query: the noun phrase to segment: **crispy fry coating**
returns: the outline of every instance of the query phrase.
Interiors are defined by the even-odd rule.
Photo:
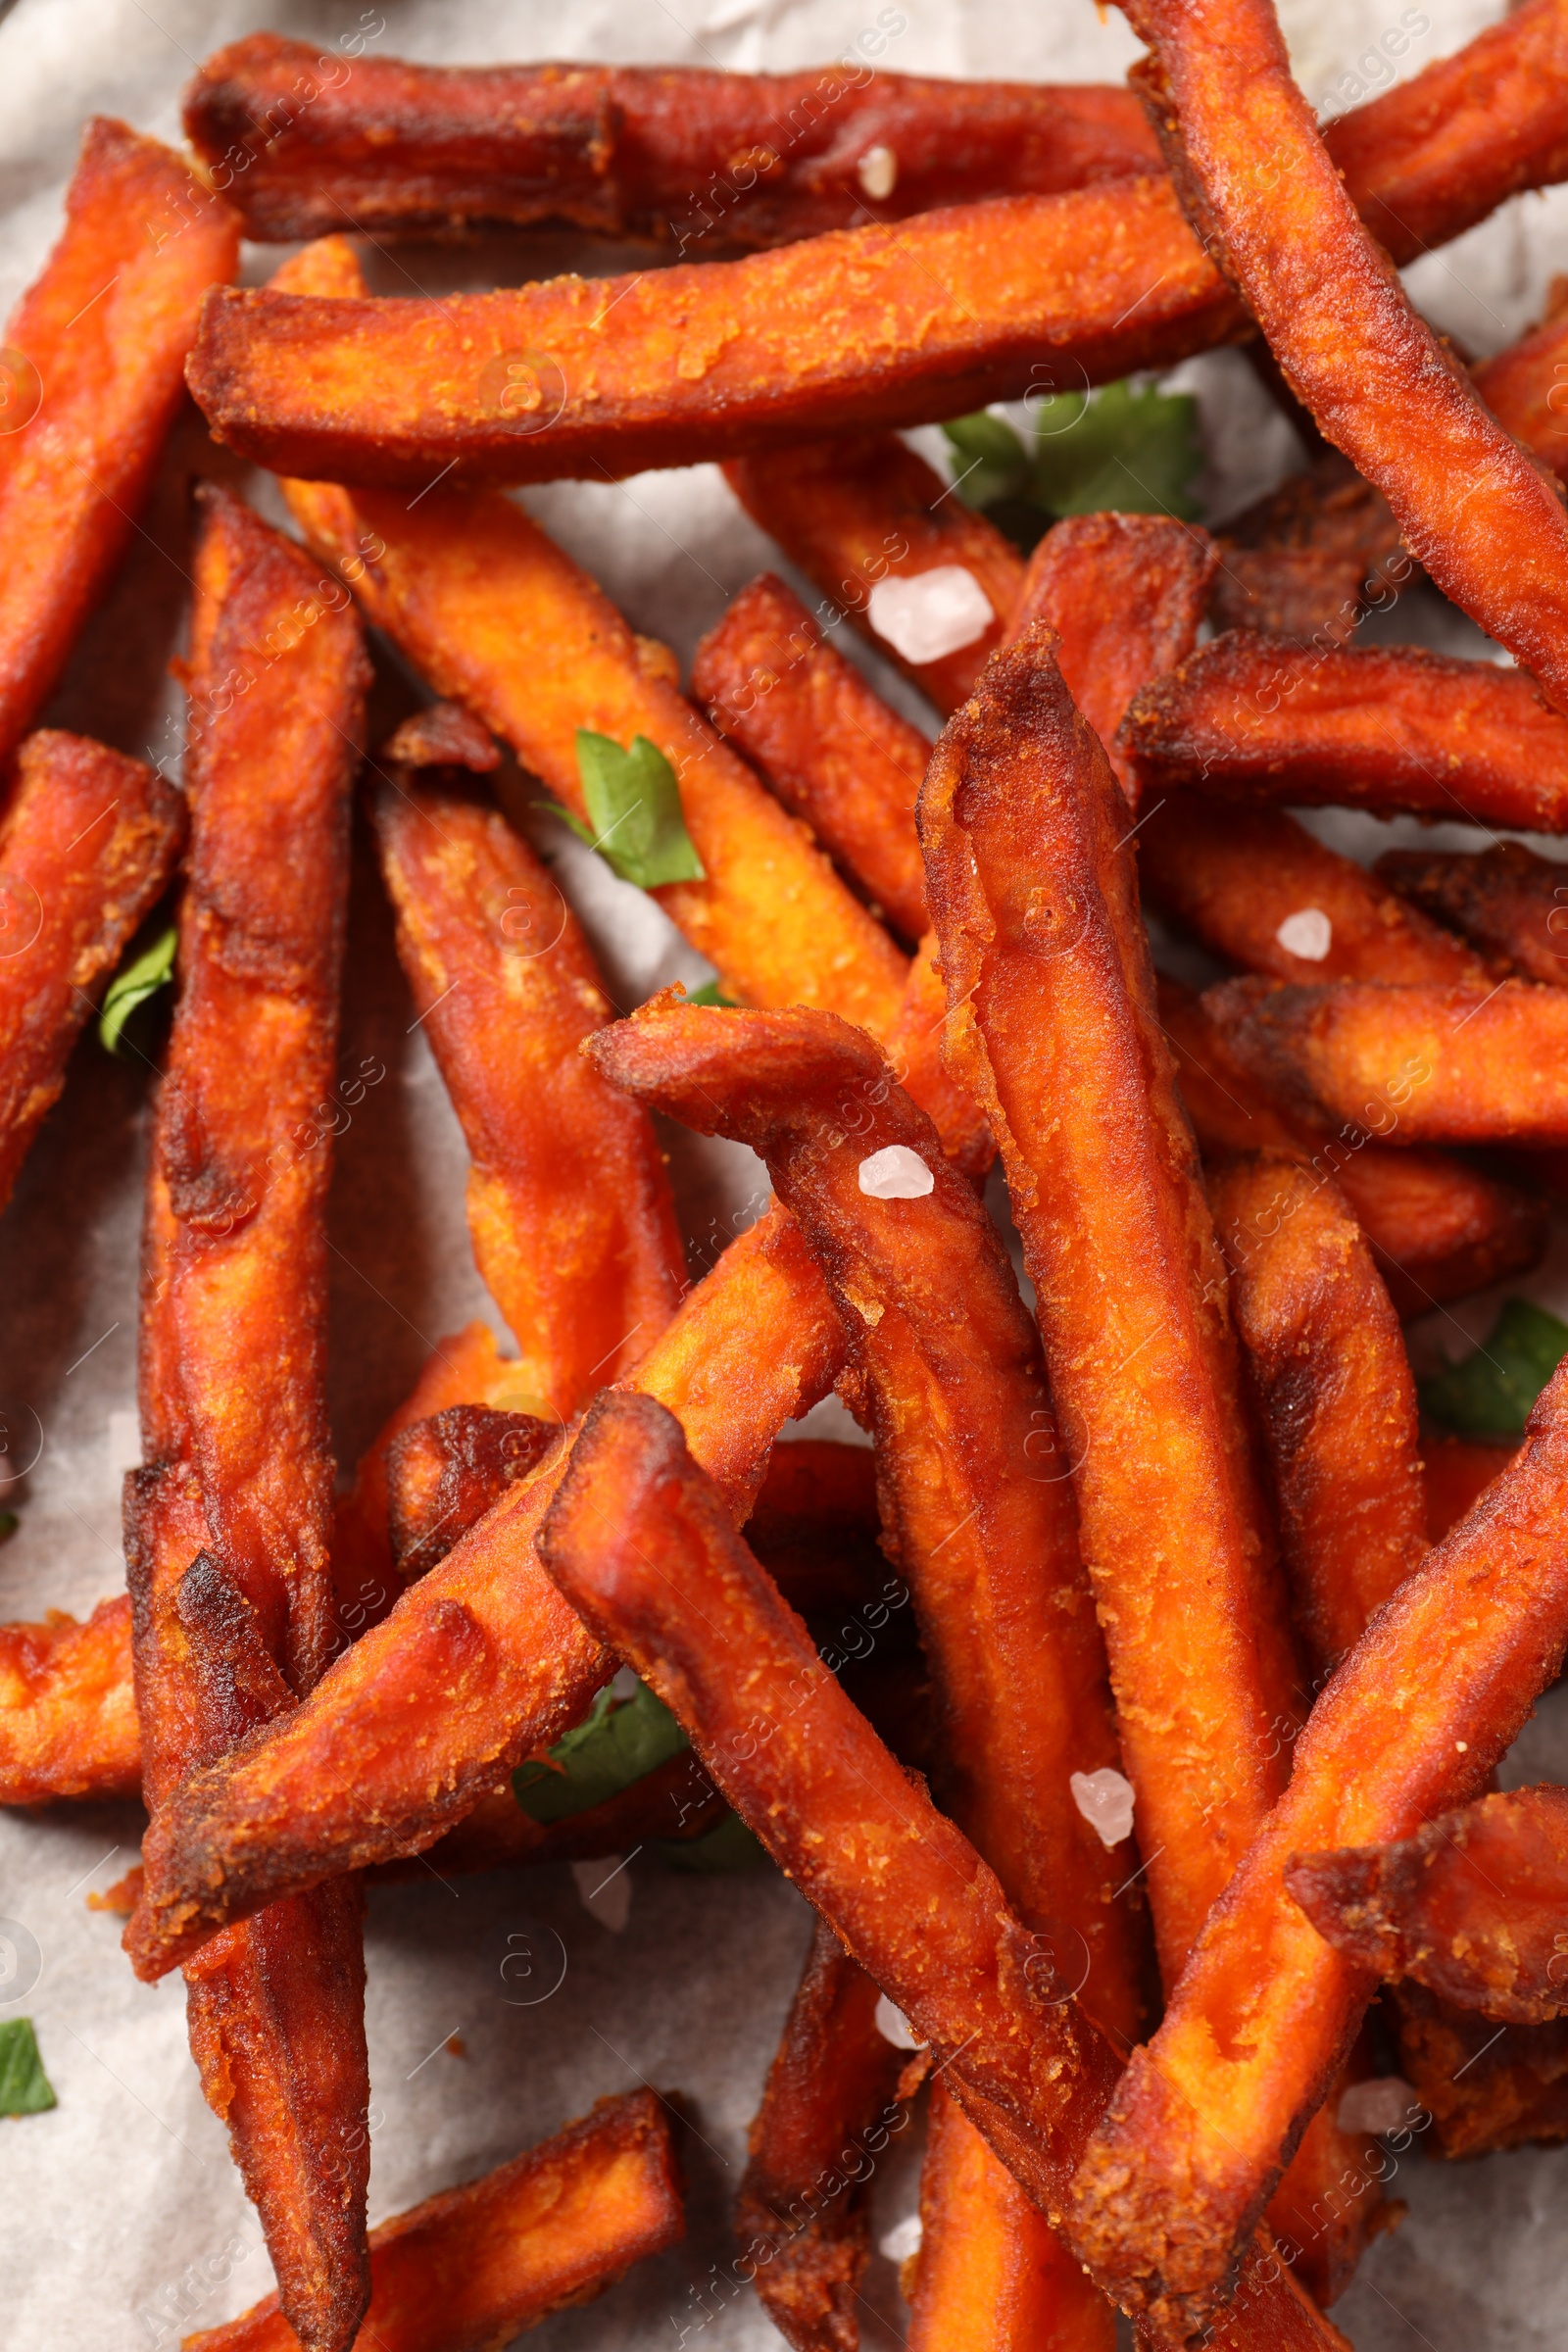
[[[992,664],[977,695],[940,740],[922,792],[920,822],[951,1006],[946,1050],[996,1129],[1032,1278],[1049,1372],[1078,1494],[1082,1546],[1102,1615],[1163,1970],[1168,1984],[1278,1789],[1278,1718],[1290,1709],[1293,1674],[1241,1412],[1223,1269],[1159,1027],[1120,788],[1059,677],[1049,628],[1040,624]]]
[[[1153,2041],[1135,2056],[1079,2173],[1072,2202],[1077,2244],[1118,2281],[1118,2291],[1180,2338],[1225,2303],[1232,2264],[1304,2121],[1324,2093],[1376,1982],[1324,1943],[1284,1888],[1283,1874],[1294,1854],[1406,1838],[1431,1814],[1475,1795],[1556,1671],[1568,1634],[1568,1546],[1562,1538],[1568,1490],[1568,1373],[1559,1372],[1535,1406],[1524,1450],[1378,1615],[1320,1698],[1297,1745],[1292,1781],[1209,1921]]]
[[[1438,2156],[1455,2161],[1521,2145],[1553,2143],[1568,2138],[1568,2020],[1560,2017],[1528,2029],[1497,2027],[1479,2014],[1448,2005],[1416,1984],[1406,1981],[1388,1996],[1397,2022],[1400,2071],[1433,2120],[1432,2143]]]
[[[127,543],[182,388],[182,369],[206,288],[232,277],[238,257],[238,218],[193,176],[177,154],[112,119],[89,120],[67,199],[65,228],[40,275],[6,322],[6,433],[0,437],[0,537],[8,557],[0,589],[0,764],[7,760],[55,684],[78,630]]]
[[[759,2297],[780,2333],[800,2352],[855,2352],[858,2343],[858,2289],[869,2253],[869,2193],[878,2155],[909,2122],[908,2099],[924,2069],[881,2034],[874,2020],[879,1990],[820,1919],[749,2137],[750,2158],[736,2202],[735,2232]]]
[[[685,68],[555,64],[455,70],[368,55],[328,81],[316,46],[262,31],[207,58],[184,95],[186,136],[241,207],[248,236],[286,242],[330,232],[351,217],[362,229],[460,231],[475,223],[560,221],[608,235],[754,248],[981,197],[1060,191],[1159,170],[1159,151],[1135,99],[1118,86],[953,81],[875,71],[858,59],[786,76]]]
[[[90,740],[56,730],[39,730],[23,742],[0,834],[0,1204],[6,1200],[41,1121],[62,1091],[69,1053],[91,1008],[94,985],[115,966],[139,923],[160,896],[178,856],[184,833],[184,802],[158,772]]]
[[[1421,1446],[1429,1542],[1439,1544],[1458,1521],[1465,1517],[1494,1479],[1507,1466],[1517,1448],[1507,1444],[1488,1444],[1459,1438],[1450,1433],[1424,1433]]]
[[[35,1803],[53,1798],[135,1796],[141,1786],[140,1754],[132,1680],[129,1595],[123,1593],[100,1603],[85,1622],[52,1610],[43,1623],[13,1623],[0,1627],[0,1804]]]
[[[436,1566],[512,1484],[532,1474],[557,1442],[557,1426],[526,1414],[463,1402],[401,1430],[388,1450],[389,1534],[398,1574],[408,1584]]]
[[[930,748],[927,739],[886,705],[823,633],[798,597],[773,575],[764,573],[743,590],[699,647],[692,669],[691,690],[717,729],[745,753],[790,810],[808,822],[844,871],[862,883],[896,929],[912,942],[927,929],[923,868],[914,828],[914,803]]]
[[[1477,390],[1509,432],[1561,479],[1568,467],[1568,419],[1564,419],[1561,365],[1568,354],[1568,318],[1563,301],[1563,280],[1552,280],[1545,315],[1536,327],[1473,370]]]
[[[1291,1108],[1311,1120],[1344,1122],[1347,1131],[1381,1136],[1393,1144],[1511,1142],[1557,1147],[1568,1141],[1568,1004],[1562,992],[1523,980],[1505,980],[1491,992],[1348,982],[1329,987],[1271,986],[1261,980],[1224,982],[1204,995],[1204,1005],[1236,1054]]]
[[[1483,1797],[1471,1806],[1422,1825],[1411,1837],[1389,1843],[1297,1856],[1284,1873],[1286,1888],[1324,1937],[1355,1967],[1370,1970],[1386,1983],[1410,1978],[1444,2000],[1509,2024],[1536,2025],[1560,2015],[1568,1999],[1568,1788],[1545,1785]]]
[[[1485,406],[1463,368],[1415,311],[1388,256],[1366,230],[1296,83],[1271,0],[1128,0],[1127,14],[1154,56],[1137,71],[1165,139],[1189,218],[1249,305],[1288,381],[1326,436],[1387,499],[1406,547],[1446,593],[1535,672],[1555,707],[1568,709],[1568,517],[1554,489]]]
[[[746,1530],[747,1542],[795,1609],[806,1616],[856,1605],[880,1593],[888,1582],[888,1563],[878,1544],[879,1524],[874,1457],[868,1446],[824,1440],[798,1440],[775,1446]]]
[[[1389,851],[1377,861],[1376,874],[1406,901],[1458,931],[1485,958],[1494,979],[1512,972],[1547,986],[1568,987],[1568,864],[1544,858],[1517,842],[1504,841],[1480,854]]]
[[[1326,650],[1235,630],[1211,642],[1135,698],[1121,739],[1146,789],[1186,783],[1225,798],[1352,806],[1555,832],[1568,827],[1568,727],[1522,671],[1400,647]]]
[[[1116,746],[1117,729],[1137,690],[1173,667],[1192,650],[1215,570],[1217,554],[1207,534],[1163,516],[1107,513],[1065,518],[1045,534],[1032,556],[1003,642],[1011,645],[1034,621],[1048,621],[1058,637],[1057,662],[1078,706],[1102,744],[1131,806],[1138,808],[1138,777]]]
[[[1228,962],[1285,981],[1321,982],[1348,978],[1486,988],[1491,982],[1486,965],[1452,935],[1352,860],[1325,847],[1284,809],[1241,807],[1183,790],[1150,811],[1138,834],[1140,882],[1149,897]]]
[[[1331,1670],[1358,1641],[1369,1617],[1416,1566],[1427,1548],[1414,1387],[1396,1319],[1361,1230],[1337,1187],[1279,1154],[1262,1153],[1215,1170],[1208,1187],[1217,1228],[1231,1267],[1231,1301],[1273,1469],[1284,1556],[1302,1633],[1315,1668]]]
[[[574,1603],[681,1717],[715,1780],[838,1936],[921,2034],[953,2094],[1043,2213],[1057,2208],[1060,2183],[1117,2072],[1109,2046],[1064,1990],[1049,1955],[1008,1909],[997,1881],[964,1838],[879,1743],[736,1534],[719,1498],[685,1450],[677,1423],[650,1397],[609,1392],[596,1402],[542,1539],[551,1572]],[[1272,2347],[1343,2344],[1261,2243],[1246,2274],[1246,2318],[1216,2341]]]
[[[960,706],[1002,637],[1022,586],[1025,564],[1012,544],[984,516],[952,495],[940,476],[894,432],[859,433],[740,459],[723,466],[725,478],[749,515],[821,591],[828,610],[819,607],[817,618],[828,621],[834,609],[846,614],[860,635],[903,669],[944,715]],[[880,583],[952,567],[965,571],[978,583],[993,612],[966,642],[931,660],[906,659],[875,626],[872,599]]]
[[[680,2175],[659,2095],[647,2090],[598,2102],[590,2114],[552,2138],[471,2182],[441,2192],[378,2227],[370,2235],[371,2301],[360,2341],[366,2352],[487,2352],[563,2305],[584,2302],[612,2283],[634,2263],[676,2243],[684,2233]],[[297,2352],[297,2338],[270,2296],[237,2319],[184,2339],[184,2352]]]
[[[1310,640],[1320,648],[1347,641],[1368,603],[1387,603],[1392,588],[1411,572],[1410,560],[1398,552],[1398,530],[1385,501],[1336,451],[1325,447],[1310,465],[1228,523],[1216,543],[1221,557],[1210,599],[1209,616],[1219,630],[1239,627]],[[1298,423],[1311,421],[1298,409]]]

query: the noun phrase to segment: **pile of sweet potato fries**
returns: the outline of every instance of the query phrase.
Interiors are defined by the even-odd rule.
[[[1353,863],[1287,812],[1307,804],[1568,834],[1568,307],[1476,368],[1425,323],[1396,271],[1521,192],[1568,178],[1568,0],[1541,0],[1321,131],[1295,83],[1269,0],[1122,0],[1149,52],[1126,89],[927,81],[856,64],[782,77],[583,65],[449,72],[254,35],[212,57],[186,93],[191,162],[109,120],[88,126],[60,242],[7,328],[0,602],[0,1200],[62,1086],[72,1045],[145,921],[173,889],[176,991],[149,1120],[138,1368],[143,1464],[125,1482],[126,1595],[0,1631],[0,1801],[143,1795],[151,1820],[124,1947],[142,1979],[183,1970],[192,2053],[266,2233],[277,2295],[197,2339],[207,2352],[480,2352],[680,2238],[679,2108],[645,2090],[368,2233],[363,1875],[526,1864],[749,1830],[815,1908],[818,1930],[754,2126],[733,2266],[799,2352],[855,2352],[877,2156],[929,2077],[918,2248],[903,2272],[917,2352],[1110,2352],[1120,2309],[1146,2346],[1343,2346],[1327,2312],[1383,2228],[1393,2130],[1451,2156],[1568,2135],[1568,1791],[1492,1782],[1568,1644],[1568,1368],[1542,1385],[1521,1445],[1466,1443],[1424,1424],[1400,1321],[1533,1267],[1568,1183],[1568,872],[1518,844]],[[342,950],[358,788],[415,1005],[469,1147],[468,1232],[514,1354],[478,1324],[443,1343],[339,1494],[325,1408],[326,1223]],[[1154,368],[1241,344],[1302,436],[1303,469],[1216,534],[1162,511],[1067,513],[1026,553],[895,430]],[[37,720],[132,528],[186,383],[218,442],[276,474],[297,537],[208,481],[193,512],[183,782]],[[737,596],[681,677],[505,487],[711,461],[819,603],[765,573]],[[557,879],[491,793],[503,749],[715,968],[715,989],[617,1011]],[[540,222],[660,247],[644,271],[431,300],[369,295],[355,241]],[[689,1278],[655,1113],[760,1154],[773,1202],[696,1281]],[[654,1763],[570,1810],[541,1800],[583,1719],[659,1701],[675,1721]],[[1355,630],[1420,570],[1512,660],[1450,660]],[[367,626],[390,642],[430,699],[366,759]],[[840,648],[843,618],[902,666],[945,723],[934,745]],[[1143,903],[1227,975],[1201,995],[1155,971]],[[856,1661],[829,1633],[847,1605],[879,1626],[907,1600],[919,1641]],[[870,1447],[779,1438],[836,1389]],[[242,238],[308,242],[258,291],[232,286]],[[981,1189],[1000,1162],[1033,1305]]]

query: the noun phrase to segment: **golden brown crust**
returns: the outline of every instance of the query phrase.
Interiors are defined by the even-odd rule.
[[[55,1798],[135,1796],[141,1788],[140,1752],[132,1680],[129,1595],[122,1593],[101,1603],[84,1622],[52,1610],[43,1623],[13,1623],[0,1627],[0,1804],[28,1804]]]
[[[1516,974],[1547,986],[1568,987],[1568,864],[1540,857],[1517,842],[1503,841],[1481,853],[1459,854],[1405,850],[1386,853],[1377,862],[1377,875],[1413,906],[1454,928],[1486,958],[1493,979]]]

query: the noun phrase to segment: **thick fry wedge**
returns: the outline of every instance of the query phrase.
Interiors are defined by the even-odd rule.
[[[1387,499],[1406,547],[1446,594],[1534,671],[1556,709],[1568,708],[1568,518],[1555,492],[1480,399],[1466,372],[1413,308],[1386,252],[1369,236],[1297,85],[1271,0],[1128,0],[1127,14],[1154,54],[1138,72],[1167,145],[1180,193],[1200,237],[1243,295],[1290,384],[1325,435]]]
[[[145,1796],[156,1809],[190,1769],[213,1762],[248,1731],[289,1709],[319,1676],[338,1635],[327,1553],[332,1483],[324,1390],[328,1134],[310,1119],[334,1079],[337,992],[348,880],[350,800],[368,668],[347,597],[323,598],[309,561],[224,491],[204,492],[189,662],[191,873],[180,920],[179,994],[149,1167],[140,1383],[145,1467],[126,1482],[125,1528]],[[261,2217],[285,2311],[310,2352],[344,2352],[357,2331],[368,2290],[364,2223],[368,2152],[359,1884],[350,1880],[281,1904],[233,1929],[186,1968],[191,2051]]]
[[[1284,809],[1240,807],[1182,790],[1150,810],[1138,834],[1140,882],[1146,894],[1219,956],[1249,971],[1287,981],[1321,982],[1347,978],[1488,988],[1492,978],[1485,964],[1446,930],[1409,905],[1390,881],[1382,886],[1362,865],[1326,848]]]
[[[1233,2264],[1302,2124],[1326,2089],[1376,1982],[1323,1942],[1284,1888],[1283,1874],[1294,1854],[1407,1838],[1431,1815],[1475,1794],[1556,1671],[1568,1634],[1568,1372],[1559,1371],[1534,1409],[1524,1450],[1380,1613],[1320,1698],[1297,1746],[1292,1782],[1208,1923],[1157,2034],[1134,2059],[1081,2168],[1072,2202],[1077,2244],[1116,2278],[1121,2294],[1180,2336],[1225,2306]]]
[[[211,284],[232,278],[238,256],[239,220],[171,150],[107,118],[92,118],[67,197],[65,228],[41,274],[10,316],[0,369],[0,536],[7,558],[0,593],[0,763],[7,761],[64,667],[71,645],[130,537],[181,388],[183,364],[196,332],[201,298]]]
[[[1078,1496],[1083,1549],[1102,1620],[1162,1965],[1168,1984],[1278,1789],[1281,1717],[1292,1707],[1293,1669],[1243,1426],[1223,1267],[1199,1182],[1196,1154],[1161,1039],[1127,834],[1126,805],[1103,754],[1062,686],[1049,628],[1040,623],[993,662],[975,698],[940,740],[922,791],[920,822],[952,1012],[945,1050],[996,1129],[1031,1274],[1049,1372]]]
[[[1504,841],[1482,853],[1466,854],[1396,851],[1386,853],[1377,862],[1377,876],[1413,906],[1452,926],[1487,959],[1493,978],[1514,973],[1550,987],[1568,987],[1568,864],[1543,858],[1516,842]]]
[[[612,1014],[593,956],[574,915],[545,867],[500,814],[465,786],[457,766],[416,766],[399,760],[395,738],[371,805],[382,874],[397,916],[400,959],[470,1150],[466,1217],[479,1271],[517,1341],[521,1356],[509,1377],[515,1408],[569,1419],[601,1385],[628,1373],[672,1314],[685,1271],[668,1181],[649,1120],[599,1081],[576,1048]]]
[[[1287,1109],[1237,1057],[1225,1033],[1196,995],[1162,976],[1158,984],[1159,1018],[1176,1062],[1182,1096],[1206,1157],[1262,1150],[1286,1152],[1343,1190],[1372,1247],[1375,1259],[1399,1315],[1406,1318],[1534,1265],[1546,1244],[1547,1220],[1542,1200],[1448,1154],[1419,1148],[1396,1150],[1372,1141],[1359,1126],[1330,1133]]]
[[[1234,630],[1198,651],[1172,674],[1143,690],[1127,712],[1122,741],[1149,793],[1158,786],[1193,785],[1223,797],[1305,805],[1345,805],[1555,832],[1568,827],[1568,726],[1522,672],[1486,662],[1451,660],[1409,647],[1325,650]]]
[[[762,574],[737,596],[718,624],[699,646],[692,669],[691,691],[717,729],[747,755],[788,808],[806,821],[847,873],[862,883],[896,929],[912,942],[927,929],[923,869],[914,827],[914,803],[930,747],[926,737],[887,706],[824,634],[797,597],[771,574]]]
[[[1062,2174],[1116,2076],[1111,2049],[1065,1991],[1049,1956],[1009,1911],[993,1873],[870,1732],[736,1534],[720,1499],[687,1453],[676,1421],[648,1397],[610,1392],[595,1404],[543,1538],[551,1572],[573,1603],[680,1715],[716,1782],[836,1934],[924,2039],[948,2087],[1043,2213],[1056,2207]],[[1247,2272],[1248,2312],[1217,2343],[1275,2347],[1343,2344],[1260,2242]]]
[[[456,231],[476,223],[564,221],[588,231],[671,241],[681,254],[705,238],[715,247],[768,247],[873,218],[894,219],[976,197],[1055,192],[1159,170],[1159,151],[1135,99],[1121,87],[938,80],[873,69],[889,38],[873,26],[842,63],[785,76],[677,68],[545,64],[452,70],[368,55],[350,65],[270,32],[251,34],[207,58],[184,96],[185,132],[220,186],[240,208],[248,236],[288,242],[342,228]]]
[[[1377,1136],[1394,1145],[1510,1143],[1554,1147],[1568,1142],[1568,1003],[1562,992],[1524,980],[1501,981],[1491,993],[1427,986],[1385,987],[1351,981],[1329,987],[1274,987],[1261,980],[1225,982],[1204,994],[1203,1004],[1241,1060],[1293,1109],[1312,1120],[1342,1122],[1348,1133]]]
[[[734,461],[724,467],[725,478],[746,511],[823,594],[817,617],[826,623],[841,612],[863,638],[897,662],[944,715],[960,706],[1002,636],[1021,589],[1025,564],[1013,546],[987,518],[962,504],[930,466],[896,434],[884,432],[837,438]],[[882,582],[909,580],[937,570],[966,572],[982,593],[968,623],[953,622],[961,642],[941,653],[907,655],[877,625]]]
[[[124,1593],[100,1603],[90,1619],[80,1622],[55,1611],[42,1623],[13,1623],[0,1628],[0,1804],[25,1804],[56,1798],[136,1796],[141,1787],[140,1751],[132,1682],[130,1601]]]
[[[564,2304],[582,2303],[609,2286],[634,2263],[679,2241],[684,2232],[679,2170],[661,2099],[651,2090],[600,2101],[585,2119],[474,2181],[439,2193],[377,2228],[370,2235],[371,2302],[359,2342],[364,2352],[488,2352]],[[184,2339],[184,2352],[296,2352],[298,2339],[270,2296],[237,2319]]]
[[[1183,660],[1195,644],[1218,560],[1209,535],[1163,516],[1108,513],[1064,518],[1045,535],[1032,556],[1003,642],[1011,645],[1034,621],[1048,621],[1058,636],[1057,662],[1079,708],[1104,746],[1129,803],[1137,810],[1138,777],[1116,747],[1117,729],[1136,691]]]
[[[1444,2000],[1510,2024],[1533,2025],[1557,2017],[1568,2002],[1568,1788],[1545,1785],[1484,1797],[1472,1806],[1422,1825],[1413,1836],[1391,1843],[1298,1856],[1286,1869],[1285,1886],[1320,1934],[1351,1963],[1390,1983],[1408,1977]]]
[[[1232,1272],[1231,1299],[1271,1459],[1281,1521],[1281,1542],[1300,1626],[1316,1671],[1331,1671],[1359,1639],[1370,1616],[1403,1582],[1428,1549],[1413,1383],[1396,1316],[1362,1233],[1338,1188],[1280,1154],[1262,1153],[1218,1169],[1209,1180],[1209,1197]]]
[[[0,830],[0,1207],[10,1196],[19,1169],[45,1115],[62,1091],[70,1050],[93,1006],[93,987],[113,966],[172,874],[184,835],[184,802],[156,771],[87,739],[54,730],[38,730],[22,744],[13,790]]]

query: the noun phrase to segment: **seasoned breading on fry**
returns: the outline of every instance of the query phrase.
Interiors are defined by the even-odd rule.
[[[487,2352],[564,2305],[577,2305],[606,2289],[634,2263],[678,2242],[684,2232],[679,2167],[659,2094],[645,2090],[600,2101],[585,2119],[475,2180],[438,2193],[376,2228],[370,2238],[371,2298],[361,2342],[375,2352]],[[185,2352],[297,2352],[298,2339],[271,2295],[235,2320],[185,2338]]]
[[[450,69],[368,54],[329,77],[316,46],[258,31],[209,56],[184,94],[184,124],[191,144],[241,207],[247,235],[285,242],[331,232],[351,218],[361,229],[453,231],[484,222],[564,221],[600,235],[657,237],[683,254],[694,245],[767,247],[873,218],[894,219],[972,198],[1060,191],[1159,170],[1158,149],[1136,99],[1119,86],[943,80],[875,70],[858,58],[793,74],[743,74],[703,68],[549,64]]]
[[[62,1090],[71,1049],[93,1006],[93,990],[118,959],[172,872],[184,838],[184,802],[157,771],[92,741],[57,730],[38,730],[22,743],[0,833],[0,1206],[4,1205],[40,1124]]]
[[[1225,2307],[1234,2263],[1303,2121],[1323,2095],[1377,1981],[1325,1944],[1284,1887],[1284,1872],[1295,1854],[1408,1838],[1427,1817],[1475,1795],[1557,1670],[1568,1635],[1568,1370],[1559,1371],[1533,1409],[1525,1449],[1381,1611],[1319,1699],[1297,1746],[1291,1783],[1208,1923],[1157,2034],[1134,2058],[1081,2167],[1072,2199],[1076,2241],[1088,2260],[1102,2262],[1125,2298],[1180,2337]]]
[[[1215,639],[1134,699],[1121,740],[1149,794],[1158,786],[1191,785],[1220,797],[1302,805],[1334,804],[1553,832],[1568,828],[1568,722],[1549,707],[1527,673],[1483,662],[1453,660],[1408,646],[1324,650],[1239,629]]]
[[[1516,974],[1548,986],[1568,987],[1568,863],[1544,858],[1515,841],[1501,841],[1481,853],[1448,853],[1408,850],[1384,853],[1375,866],[1376,875],[1412,906],[1453,927],[1486,960],[1492,979]]]
[[[1408,1977],[1444,2000],[1510,2024],[1540,2025],[1568,2007],[1568,1788],[1544,1785],[1485,1796],[1469,1807],[1421,1825],[1412,1836],[1393,1842],[1298,1855],[1286,1869],[1283,1883],[1318,1931],[1346,1959],[1390,1983]]]
[[[81,153],[67,194],[65,227],[41,273],[11,314],[5,329],[4,433],[0,435],[0,541],[7,553],[0,588],[0,765],[7,761],[57,681],[74,638],[128,543],[182,388],[182,370],[206,289],[232,277],[238,259],[239,220],[169,148],[109,118],[93,117],[84,128]]]
[[[338,986],[348,882],[350,802],[368,670],[348,597],[226,491],[203,492],[189,662],[191,854],[180,922],[179,995],[150,1157],[139,1375],[145,1467],[126,1481],[125,1533],[145,1796],[155,1813],[189,1770],[213,1763],[248,1732],[290,1709],[320,1676],[337,1639],[328,1553],[332,1483],[324,1386],[328,1132],[310,1119],[334,1079]],[[368,2148],[359,1885],[351,1879],[271,1907],[186,1964],[191,2051],[259,2211],[287,2314],[309,2352],[347,2352],[368,2293],[364,2216]],[[146,1917],[138,1912],[126,1934],[134,1953]]]
[[[100,1798],[138,1795],[141,1784],[140,1751],[132,1682],[130,1597],[123,1593],[100,1603],[85,1622],[52,1610],[44,1622],[0,1625],[0,1804],[29,1804],[61,1797]]]

